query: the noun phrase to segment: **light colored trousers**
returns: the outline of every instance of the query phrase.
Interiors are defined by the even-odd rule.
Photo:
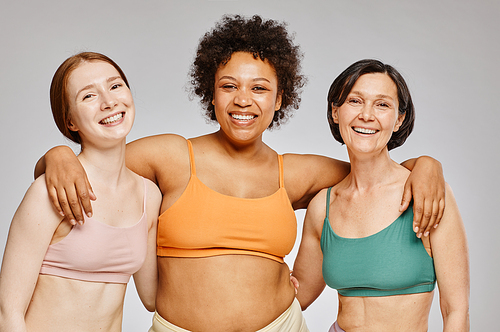
[[[293,304],[275,320],[267,326],[257,331],[258,332],[309,332],[298,301],[295,298]],[[191,332],[167,321],[156,312],[155,312],[152,326],[149,330],[149,332]]]

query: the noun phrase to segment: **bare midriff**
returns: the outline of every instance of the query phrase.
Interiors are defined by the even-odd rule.
[[[158,257],[159,279],[156,306],[158,313],[165,319],[171,323],[188,330],[196,330],[224,332],[241,331],[255,331],[266,326],[282,314],[292,303],[295,295],[294,287],[290,280],[290,273],[287,265],[270,259],[248,255],[222,255],[202,258],[182,258]]]
[[[72,331],[76,332],[91,331],[102,331],[117,332],[121,331],[123,311],[123,302],[127,284],[91,282],[82,281],[47,275],[39,275],[37,284],[25,318],[28,331]]]
[[[348,297],[339,295],[339,311],[337,319],[339,326],[346,331],[352,331],[359,332],[366,331],[375,332],[379,331],[388,332],[392,331],[403,332],[423,332],[428,330],[428,318],[433,296],[433,292],[389,296],[381,297]]]

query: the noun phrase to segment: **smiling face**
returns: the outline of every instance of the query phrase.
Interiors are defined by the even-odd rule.
[[[213,103],[217,120],[220,125],[221,132],[232,141],[241,143],[261,138],[263,133],[269,126],[273,119],[275,111],[279,110],[281,103],[281,98],[277,91],[278,81],[274,68],[267,61],[263,61],[259,58],[255,59],[252,54],[244,52],[237,52],[232,54],[231,58],[225,65],[221,65],[215,74],[215,89]]]
[[[125,139],[132,127],[135,114],[135,109],[131,93],[118,71],[111,64],[101,61],[82,62],[82,63],[72,71],[68,79],[67,92],[70,114],[69,129],[78,132],[82,141],[82,145],[89,144],[98,145],[107,142],[114,142]]]
[[[349,151],[365,153],[379,152],[387,148],[387,144],[393,133],[397,131],[401,125],[404,119],[404,115],[399,115],[398,93],[396,85],[387,74],[377,73],[373,73],[360,76],[349,93],[344,103],[339,107],[333,107],[332,116],[335,123],[339,124],[339,128],[341,136]]]

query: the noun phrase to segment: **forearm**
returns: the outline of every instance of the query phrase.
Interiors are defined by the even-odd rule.
[[[144,275],[140,276],[136,273],[134,276],[134,282],[140,299],[146,309],[150,312],[156,311],[156,305],[155,307],[158,280],[156,271],[152,275],[151,270],[149,278]],[[144,271],[141,273],[144,274]]]
[[[296,298],[299,302],[301,306],[302,310],[306,310],[319,296],[324,289],[326,284],[320,282],[315,285],[309,285],[305,282],[301,282],[298,278],[299,286],[297,290]]]
[[[34,175],[34,179],[36,179],[40,176],[45,173],[46,166],[45,161],[45,155],[38,160],[35,166]]]
[[[406,168],[411,171],[414,168],[417,158],[413,158],[408,160],[406,160],[400,164]]]
[[[46,169],[46,159],[45,161],[46,156],[51,154],[55,152],[55,151],[67,149],[73,154],[73,152],[69,147],[65,146],[56,146],[46,152],[46,154],[41,157],[37,162],[35,166],[34,175],[35,179],[45,173]]]
[[[27,332],[26,324],[24,318],[24,314],[12,309],[12,305],[4,304],[0,304],[0,332]]]
[[[417,163],[418,162],[425,162],[434,164],[437,167],[442,168],[441,163],[437,160],[429,156],[420,156],[420,157],[407,160],[400,164],[409,170],[412,171]]]
[[[467,309],[461,310],[455,310],[447,313],[443,312],[443,332],[466,332],[470,331],[469,313]]]

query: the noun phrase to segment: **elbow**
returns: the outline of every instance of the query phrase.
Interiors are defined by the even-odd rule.
[[[151,312],[155,312],[156,310],[156,306],[153,302],[153,304],[145,305],[143,306],[145,307],[147,311]]]
[[[444,330],[463,331],[470,331],[469,307],[467,302],[461,305],[453,307],[451,306],[442,306],[441,309],[443,321]]]
[[[306,304],[302,305],[301,303],[301,310],[304,311],[309,307],[310,303]]]
[[[24,325],[24,315],[15,313],[4,305],[0,305],[0,332],[6,332],[16,330]]]
[[[299,291],[296,296],[296,297],[299,302],[302,311],[306,310],[310,305],[313,302],[309,300],[308,300],[299,294],[301,293]]]
[[[156,309],[156,303],[155,299],[151,299],[153,300],[146,300],[142,301],[144,306],[148,312],[154,312]]]

